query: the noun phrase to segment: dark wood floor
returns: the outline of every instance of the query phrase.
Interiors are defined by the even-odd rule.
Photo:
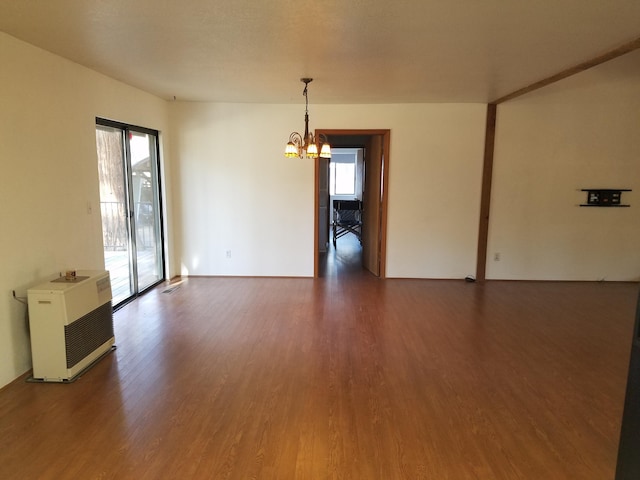
[[[461,480],[470,479],[613,480],[638,284],[491,282],[481,285],[461,281],[379,280],[349,262],[337,267],[348,255],[357,260],[357,250],[346,252],[343,259],[332,249],[324,279],[254,278],[191,278],[153,291],[115,313],[117,349],[73,384],[32,384],[20,379],[0,391],[0,479],[21,479],[397,479]]]

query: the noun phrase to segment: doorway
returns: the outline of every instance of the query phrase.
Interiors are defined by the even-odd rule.
[[[362,272],[362,209],[364,169],[364,148],[346,148],[334,146],[328,166],[323,164],[324,160],[320,160],[319,218],[324,218],[328,211],[328,222],[322,221],[318,222],[319,232],[319,277],[332,277]],[[328,192],[323,191],[328,186]],[[323,178],[328,174],[328,179]],[[334,209],[338,206],[339,210]]]
[[[96,118],[96,141],[99,171],[100,198],[105,266],[110,273],[114,306],[119,306],[164,280],[164,265],[160,189],[158,146],[158,131],[151,130]]]
[[[390,136],[390,130],[316,130],[316,136],[325,135],[334,149],[362,149],[364,153],[364,166],[362,236],[362,267],[378,277],[384,278],[386,270],[386,251],[387,195]],[[314,277],[321,276],[320,261],[323,249],[328,244],[332,209],[329,199],[329,160],[317,159],[315,177],[315,208]]]

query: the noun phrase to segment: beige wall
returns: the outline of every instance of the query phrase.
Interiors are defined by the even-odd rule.
[[[166,133],[167,123],[166,102],[0,33],[0,186],[0,256],[0,387],[30,369],[31,363],[30,350],[24,306],[12,298],[11,291],[15,289],[18,296],[25,296],[27,288],[49,278],[65,268],[92,269],[104,268],[100,214],[95,134],[95,117],[99,116],[156,129]]]
[[[313,190],[314,162],[285,158],[282,153],[292,126],[300,126],[300,108],[279,105],[183,103],[172,103],[174,175],[176,226],[176,260],[183,275],[307,276],[313,274]]]
[[[492,198],[489,233],[487,279],[577,280],[640,280],[640,52],[636,52],[499,106],[498,113]],[[629,188],[634,190],[623,194],[623,199],[632,208],[606,208],[578,207],[587,200],[582,188]],[[500,261],[493,261],[495,252],[500,252]]]
[[[314,171],[312,160],[284,159],[283,150],[290,132],[303,127],[303,105],[196,104],[172,103],[173,141],[175,164],[176,217],[181,223],[176,240],[183,275],[238,275],[313,276],[313,237]],[[387,276],[395,277],[461,278],[475,271],[480,186],[486,105],[478,104],[443,104],[439,105],[314,105],[310,107],[311,128],[332,129],[391,129],[391,150],[389,172],[389,193]]]

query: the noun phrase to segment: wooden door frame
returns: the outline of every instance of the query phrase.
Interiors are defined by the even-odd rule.
[[[387,230],[388,194],[388,179],[390,152],[390,129],[315,129],[315,135],[317,139],[319,135],[334,136],[366,136],[381,135],[383,140],[383,152],[381,170],[382,179],[381,184],[382,189],[380,206],[381,208],[380,216],[379,263],[379,278],[386,278],[386,252]],[[314,278],[318,278],[319,274],[319,230],[318,226],[319,218],[318,214],[319,208],[319,160],[315,158],[314,181],[314,239],[313,243],[314,265]]]

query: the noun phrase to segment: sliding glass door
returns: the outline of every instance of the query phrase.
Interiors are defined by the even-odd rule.
[[[97,119],[96,139],[99,169],[101,207],[105,264],[111,275],[114,306],[123,303],[164,279],[164,268],[159,169],[158,164],[158,132],[151,130],[110,121]]]

